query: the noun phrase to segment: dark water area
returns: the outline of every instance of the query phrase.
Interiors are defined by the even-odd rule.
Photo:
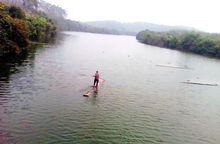
[[[0,143],[9,144],[16,144],[63,143],[67,144],[78,143],[100,143],[104,144],[121,143],[184,144],[216,144],[220,142],[220,86],[191,85],[182,83],[188,81],[206,83],[213,83],[220,84],[220,60],[208,58],[196,55],[142,44],[137,42],[134,36],[119,36],[95,34],[71,32],[63,32],[56,43],[37,47],[30,50],[28,54],[21,60],[14,62],[2,62],[0,68]],[[92,94],[89,98],[82,96],[90,87],[93,81],[92,76],[97,69],[100,71],[101,75],[106,81],[100,87],[98,93]],[[173,67],[161,67],[157,65],[168,65]],[[181,69],[175,67],[181,67]]]

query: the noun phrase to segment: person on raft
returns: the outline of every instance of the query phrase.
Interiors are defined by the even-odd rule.
[[[98,69],[93,77],[94,77],[94,82],[93,86],[97,88],[98,88],[99,80],[99,76],[100,78],[99,74]]]

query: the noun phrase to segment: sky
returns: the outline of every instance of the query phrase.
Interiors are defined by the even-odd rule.
[[[66,10],[68,15],[67,18],[74,20],[81,21],[90,21],[109,20],[113,20],[123,22],[148,22],[158,24],[169,25],[173,26],[177,25],[180,26],[189,26],[201,30],[208,32],[216,32],[220,33],[220,0],[45,0],[45,1],[59,6]]]

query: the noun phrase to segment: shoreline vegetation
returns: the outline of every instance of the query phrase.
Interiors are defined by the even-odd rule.
[[[49,42],[56,37],[57,31],[57,27],[51,19],[45,14],[41,13],[33,8],[34,7],[28,9],[23,7],[2,3],[0,0],[0,57],[16,57],[27,51],[32,44],[33,43],[47,43]]]
[[[211,57],[220,58],[220,34],[208,33],[201,32],[197,31],[179,31],[159,32],[155,32],[147,30],[138,33],[136,37],[137,40],[142,43],[155,46],[166,48],[178,50],[190,52],[197,54]]]
[[[136,36],[137,40],[142,43],[160,47],[168,48],[178,50],[190,52],[202,55],[211,57],[220,58],[220,34],[214,34],[202,32],[197,31],[192,28],[184,27],[171,27],[160,25],[156,25],[148,23],[136,23],[124,24],[110,21],[83,23],[76,21],[66,19],[66,11],[60,7],[46,2],[42,0],[0,0],[0,57],[6,57],[10,56],[14,57],[19,55],[23,52],[25,52],[30,48],[33,43],[47,43],[55,39],[58,31],[73,31],[95,33],[105,34],[124,35],[135,35],[140,29],[137,30],[138,27],[142,29],[150,29],[139,32]]]

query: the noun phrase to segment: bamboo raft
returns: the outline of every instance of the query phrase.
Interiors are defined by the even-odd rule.
[[[155,66],[162,67],[174,68],[179,69],[190,69],[187,67],[183,67],[177,66],[167,65],[163,65],[159,64]]]
[[[192,82],[181,82],[187,84],[199,85],[212,86],[218,86],[218,84],[206,83]]]
[[[96,86],[92,86],[85,92],[87,93],[83,94],[84,97],[88,97],[92,95],[94,93],[98,93],[98,88]],[[105,80],[104,79],[100,79],[99,86],[104,83]]]

